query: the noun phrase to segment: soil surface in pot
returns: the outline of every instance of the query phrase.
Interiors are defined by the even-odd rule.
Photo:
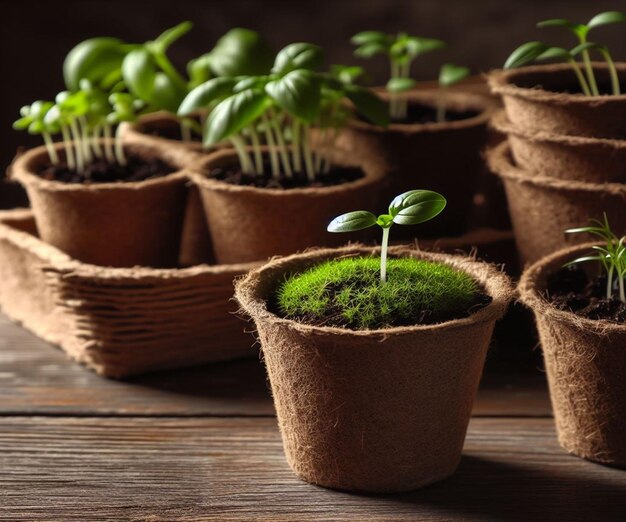
[[[103,159],[99,159],[87,165],[82,173],[68,167],[65,162],[58,165],[46,165],[37,173],[46,180],[68,183],[98,183],[121,182],[136,182],[165,176],[173,172],[177,169],[157,157],[147,158],[130,155],[127,158],[127,164],[122,166],[116,163],[110,163]]]
[[[278,179],[271,177],[271,165],[267,162],[264,166],[264,173],[260,175],[252,175],[243,173],[238,165],[214,168],[209,172],[209,177],[230,184],[244,186],[251,186],[259,188],[282,189],[286,190],[296,188],[333,186],[355,181],[364,177],[365,175],[361,168],[355,167],[332,166],[329,172],[318,174],[312,183],[304,172],[293,173],[293,177],[288,178],[283,175]]]
[[[605,320],[620,323],[626,322],[626,304],[616,298],[606,299],[606,293],[607,279],[605,275],[589,276],[586,271],[576,265],[562,268],[548,278],[545,296],[556,308],[573,313],[582,317],[595,320]]]
[[[424,105],[417,103],[409,103],[407,113],[407,118],[399,119],[392,118],[390,123],[399,124],[407,124],[405,125],[437,123],[437,109],[428,105]],[[473,110],[460,111],[450,108],[446,111],[445,118],[445,122],[451,122],[465,120],[478,116],[481,112]],[[369,123],[366,118],[359,116],[359,119],[364,122]]]
[[[182,134],[179,126],[171,125],[173,126],[162,127],[156,128],[154,127],[142,128],[142,132],[147,135],[153,136],[175,141],[183,141]],[[195,143],[199,143],[202,141],[202,137],[198,134],[192,131],[191,136],[191,142]]]
[[[315,326],[329,326],[360,330],[376,329],[403,326],[434,324],[468,316],[490,303],[491,299],[471,276],[446,265],[412,258],[389,259],[387,282],[381,283],[380,278],[380,261],[377,257],[354,257],[328,261],[312,267],[302,273],[291,276],[281,284],[269,306],[271,311],[280,316]]]

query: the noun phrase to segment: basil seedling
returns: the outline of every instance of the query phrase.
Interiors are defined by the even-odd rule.
[[[415,85],[415,80],[410,78],[410,70],[412,62],[419,56],[445,47],[445,43],[441,40],[412,36],[402,32],[395,35],[388,34],[378,31],[363,31],[351,37],[351,43],[357,47],[354,53],[356,57],[367,58],[382,54],[389,58],[391,72],[389,81],[387,83],[387,89],[390,93],[390,104],[389,108],[391,118],[398,120],[406,119],[408,107],[408,102],[396,95],[411,88]]]
[[[626,236],[619,238],[611,229],[605,212],[603,220],[590,219],[590,225],[586,227],[574,228],[566,230],[566,233],[572,234],[579,233],[587,233],[600,238],[604,243],[600,246],[591,247],[596,253],[592,255],[584,256],[567,263],[563,266],[569,266],[575,264],[584,262],[597,261],[601,264],[607,276],[606,297],[608,299],[612,298],[615,278],[617,279],[619,292],[619,300],[626,304],[625,280],[626,274]]]
[[[412,190],[396,196],[389,206],[387,214],[376,215],[368,211],[356,211],[347,213],[334,218],[327,227],[327,231],[337,233],[359,231],[377,225],[382,228],[381,258],[380,265],[380,278],[382,283],[387,281],[387,254],[390,229],[393,224],[410,225],[416,225],[431,220],[443,211],[447,203],[445,198],[438,193],[426,190]]]
[[[469,76],[470,72],[470,68],[447,63],[442,66],[440,70],[438,81],[440,88],[440,93],[437,108],[437,122],[444,122],[446,118],[446,106],[445,104],[447,89],[451,86],[459,82]]]
[[[505,63],[504,69],[520,67],[536,61],[542,61],[556,59],[570,64],[577,77],[583,93],[587,96],[596,96],[600,94],[591,62],[590,52],[595,51],[599,52],[607,64],[611,78],[611,87],[613,95],[619,95],[621,92],[619,79],[615,65],[607,46],[588,41],[588,35],[592,29],[605,25],[626,22],[626,13],[612,11],[597,14],[586,24],[573,23],[565,19],[553,19],[542,21],[537,24],[539,28],[556,27],[565,28],[577,38],[579,44],[570,50],[559,47],[552,47],[542,42],[535,41],[526,43],[514,50]],[[579,54],[583,58],[584,72],[575,60]]]

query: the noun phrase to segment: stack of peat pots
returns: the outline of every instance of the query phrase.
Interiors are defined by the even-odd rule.
[[[626,231],[626,95],[585,96],[575,93],[576,78],[568,65],[528,67],[510,71],[497,71],[490,76],[490,84],[494,92],[502,95],[506,111],[494,117],[494,126],[508,135],[509,141],[490,151],[489,160],[492,168],[504,181],[519,252],[524,261],[532,263],[523,274],[519,288],[521,300],[534,312],[542,345],[560,444],[572,454],[597,462],[622,467],[626,464],[626,325],[605,318],[590,319],[553,305],[547,294],[550,278],[566,263],[587,254],[593,244],[570,245],[592,239],[576,233],[566,239],[564,232],[568,228],[585,226],[590,218],[601,219],[605,212],[613,231],[620,238]],[[610,80],[606,66],[595,63],[593,67],[600,86],[606,86]],[[626,65],[618,64],[621,85],[626,85]]]

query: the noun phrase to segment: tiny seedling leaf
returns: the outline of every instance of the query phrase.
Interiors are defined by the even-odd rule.
[[[344,88],[347,97],[354,105],[358,113],[364,117],[373,124],[381,126],[387,126],[389,122],[389,110],[387,104],[371,90],[355,85],[346,85]]]
[[[278,79],[270,82],[265,86],[265,91],[278,105],[289,113],[308,122],[313,121],[317,115],[319,111],[321,99],[321,84],[318,77],[310,71],[305,69],[297,69],[290,72]]]
[[[321,47],[308,43],[301,42],[291,44],[282,49],[276,56],[273,67],[271,72],[283,75],[288,73],[296,69],[301,69],[316,70],[322,65],[324,56]]]
[[[551,47],[539,55],[536,59],[541,61],[548,60],[556,59],[563,60],[569,60],[572,58],[572,54],[566,49],[559,47]]]
[[[359,47],[354,51],[354,55],[360,58],[370,58],[376,55],[381,54],[385,54],[389,52],[389,47],[388,45],[376,42],[371,43],[367,43]]]
[[[77,90],[81,79],[88,79],[94,83],[99,83],[112,73],[120,69],[123,60],[127,52],[124,42],[115,38],[102,37],[85,40],[74,47],[65,58],[63,66],[63,73],[66,86],[72,91]]]
[[[402,92],[408,90],[414,87],[416,83],[414,79],[409,78],[397,77],[395,78],[390,78],[386,85],[386,89],[390,92],[395,92],[393,93]]]
[[[393,218],[394,223],[405,225],[412,225],[421,223],[430,220],[442,212],[446,205],[446,199],[440,194],[432,191],[424,190],[412,190],[399,195],[391,203],[389,207],[389,213]]]
[[[622,12],[614,11],[607,11],[594,16],[588,23],[587,26],[590,29],[601,26],[610,24],[626,22],[626,13]]]
[[[368,44],[376,44],[387,45],[389,41],[389,36],[381,31],[362,31],[353,36],[350,41],[354,45],[360,46]]]
[[[257,32],[242,28],[234,28],[225,33],[218,41],[210,53],[210,60],[211,68],[216,76],[234,76],[267,74],[271,67],[274,56],[274,52],[267,42]]]
[[[339,216],[333,219],[328,226],[327,231],[336,233],[357,231],[368,228],[377,224],[377,218],[373,213],[366,211],[354,211]]]
[[[505,69],[517,68],[532,62],[548,49],[548,46],[541,42],[534,41],[523,44],[513,51],[504,64]]]
[[[136,96],[144,100],[149,100],[154,89],[154,85],[156,74],[156,65],[152,56],[146,48],[132,50],[124,59],[122,66],[122,72],[124,80],[130,91]]]
[[[212,104],[226,97],[232,93],[234,86],[237,82],[236,79],[228,77],[218,77],[210,80],[202,84],[191,90],[183,100],[177,112],[179,116],[186,116],[199,109],[208,108]]]
[[[440,71],[439,78],[439,84],[444,87],[449,87],[468,77],[470,73],[470,69],[467,67],[454,65],[454,64],[447,63],[442,66]]]

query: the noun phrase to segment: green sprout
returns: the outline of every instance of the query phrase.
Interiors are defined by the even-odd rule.
[[[590,51],[597,51],[603,58],[607,65],[611,79],[611,86],[613,95],[619,95],[621,92],[619,79],[616,67],[607,46],[588,41],[588,35],[592,29],[605,25],[626,22],[626,13],[612,11],[597,14],[586,24],[574,23],[564,19],[553,19],[542,21],[537,24],[539,28],[554,27],[565,28],[577,38],[579,44],[570,50],[559,47],[553,47],[538,41],[528,42],[515,49],[505,63],[504,68],[507,69],[520,67],[536,61],[560,60],[569,64],[575,73],[583,93],[587,96],[596,96],[600,94],[590,58]],[[579,54],[582,58],[584,71],[575,60]]]
[[[363,31],[351,37],[351,43],[357,47],[354,53],[356,57],[367,58],[382,54],[388,56],[390,64],[390,78],[386,85],[390,95],[390,103],[389,108],[391,118],[397,120],[405,120],[407,116],[408,102],[397,94],[410,89],[417,83],[410,76],[411,63],[419,56],[445,47],[445,43],[441,40],[412,36],[402,32],[396,35],[388,34],[378,31]]]
[[[314,126],[320,129],[325,146],[331,145],[338,131],[347,121],[344,99],[349,99],[359,112],[376,124],[387,125],[388,117],[384,103],[369,90],[341,80],[331,73],[321,73],[319,69],[323,61],[323,53],[320,47],[307,43],[295,43],[287,46],[277,54],[269,74],[214,78],[194,88],[181,103],[177,115],[184,117],[201,109],[208,113],[203,129],[203,143],[207,147],[228,139],[237,152],[242,171],[247,174],[259,175],[265,173],[261,145],[267,144],[272,177],[278,178],[282,175],[290,179],[297,172],[304,171],[310,181],[314,181],[316,175],[330,167],[330,162],[323,157],[323,146],[314,151],[311,147],[311,130]]]
[[[447,63],[441,67],[438,80],[441,92],[437,106],[437,122],[444,122],[446,118],[446,107],[445,102],[447,89],[453,85],[468,77],[470,73],[470,69],[466,67]]]
[[[447,203],[445,198],[438,193],[426,190],[411,190],[395,197],[389,206],[387,214],[376,215],[368,211],[354,211],[339,216],[333,219],[328,226],[327,230],[334,233],[359,231],[377,225],[382,228],[382,235],[380,269],[380,279],[383,283],[387,281],[387,255],[390,230],[393,224],[408,225],[416,225],[431,220],[443,211]]]
[[[586,233],[594,235],[600,238],[604,244],[591,247],[596,253],[578,258],[563,265],[568,266],[575,264],[584,262],[599,261],[607,276],[606,298],[611,299],[613,291],[614,278],[617,277],[619,292],[619,300],[626,304],[625,278],[626,274],[626,236],[619,238],[611,229],[605,212],[603,220],[590,219],[590,226],[569,229],[565,232],[569,234],[582,233]]]

